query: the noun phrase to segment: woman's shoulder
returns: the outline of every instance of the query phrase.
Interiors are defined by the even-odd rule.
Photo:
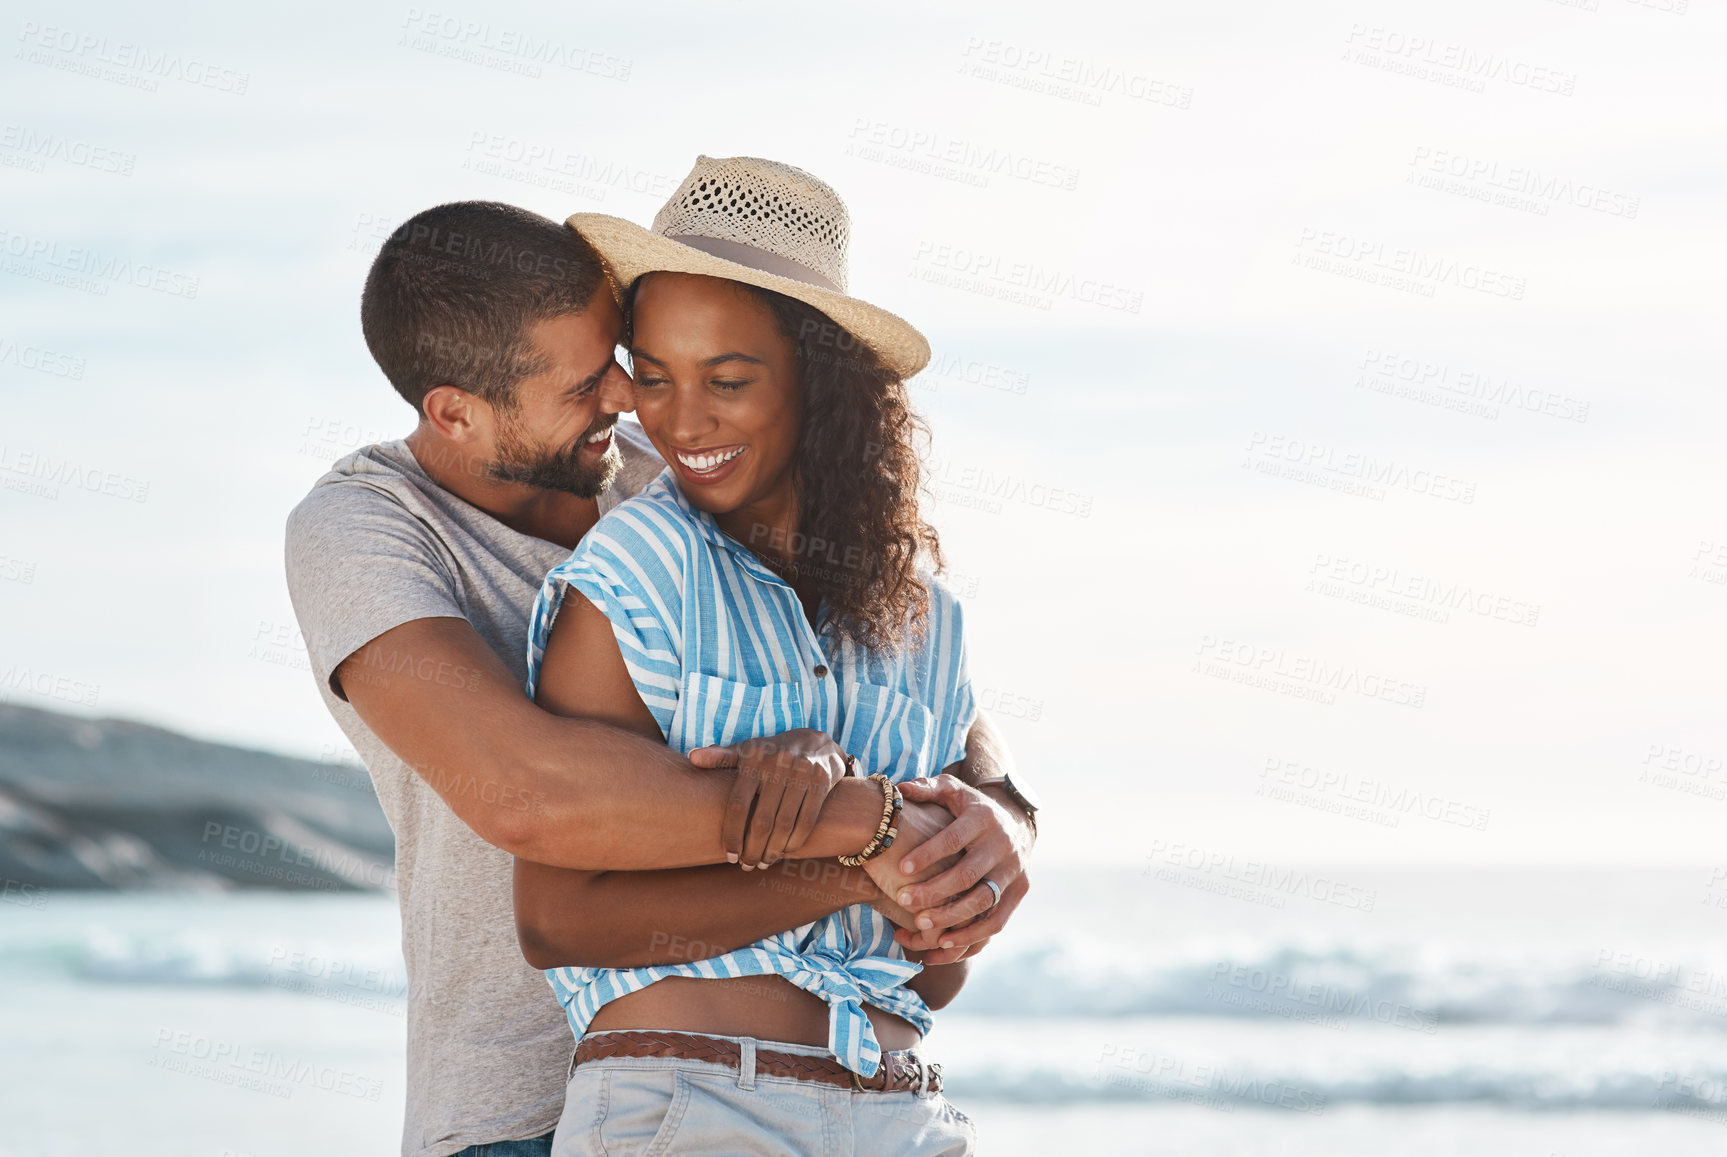
[[[952,632],[957,634],[963,632],[963,610],[959,596],[948,579],[920,566],[918,577],[929,593],[929,622],[932,634]]]
[[[597,521],[570,556],[553,574],[595,569],[617,579],[639,576],[658,586],[667,581],[680,582],[691,558],[701,550],[701,535],[667,470],[634,495],[612,508]]]

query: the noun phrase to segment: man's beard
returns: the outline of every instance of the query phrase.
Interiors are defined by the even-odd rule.
[[[596,457],[583,451],[586,439],[599,431],[617,426],[613,415],[596,420],[573,445],[558,450],[532,445],[517,418],[511,417],[500,423],[496,458],[488,465],[488,475],[496,480],[569,493],[585,499],[595,498],[610,487],[622,465],[621,454],[615,439],[603,455]]]

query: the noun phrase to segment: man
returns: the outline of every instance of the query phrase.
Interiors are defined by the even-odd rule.
[[[944,963],[987,941],[1022,899],[1031,820],[1008,787],[942,783],[919,808],[946,807],[938,835],[886,857],[872,875],[802,871],[798,860],[748,874],[734,865],[741,848],[759,846],[747,805],[762,780],[800,760],[840,759],[827,737],[800,731],[704,756],[704,768],[637,735],[541,711],[524,694],[528,616],[544,574],[563,559],[605,510],[643,487],[663,466],[639,430],[616,419],[631,406],[631,381],[615,359],[623,322],[598,258],[572,230],[505,204],[460,202],[419,213],[386,241],[367,278],[361,320],[370,352],[419,421],[406,441],[369,446],[339,461],[289,516],[286,555],[290,592],[324,701],[367,765],[397,838],[397,872],[409,984],[405,1155],[548,1153],[572,1046],[562,1009],[516,944],[511,901],[512,856],[560,867],[639,873],[643,904],[665,905],[661,933],[638,949],[642,961],[674,960],[688,943],[734,947],[865,900],[895,913],[906,944]],[[807,847],[862,847],[880,815],[879,791],[859,780],[835,785]],[[986,721],[979,720],[961,772],[970,783],[998,777],[1009,760]]]

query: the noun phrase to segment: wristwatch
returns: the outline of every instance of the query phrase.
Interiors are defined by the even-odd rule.
[[[1017,780],[1012,776],[1002,775],[977,781],[972,785],[979,790],[994,786],[1000,786],[1012,801],[1024,811],[1031,824],[1034,835],[1037,831],[1036,817],[1042,802],[1029,784],[1022,779]]]

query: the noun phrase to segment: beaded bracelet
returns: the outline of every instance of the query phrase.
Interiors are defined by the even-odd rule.
[[[882,787],[884,796],[883,813],[876,833],[860,852],[854,855],[837,857],[840,863],[848,867],[859,867],[892,845],[897,834],[893,822],[903,807],[903,799],[898,787],[883,774],[877,773],[867,777],[873,781],[878,781]]]

